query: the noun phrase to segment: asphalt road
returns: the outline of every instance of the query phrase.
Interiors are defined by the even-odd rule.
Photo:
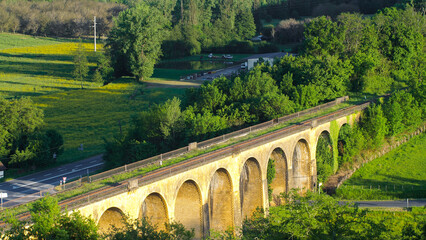
[[[94,172],[102,168],[103,164],[102,155],[98,155],[93,157],[83,160],[58,167],[47,170],[29,175],[6,182],[0,183],[0,193],[7,193],[8,197],[3,200],[3,207],[10,207],[36,199],[41,197],[40,191],[54,193],[53,187],[59,185],[64,176],[69,180],[78,178]]]
[[[227,76],[226,77],[239,72],[240,71],[246,71],[241,69],[241,62],[236,62],[236,65],[231,66],[223,69],[219,69],[215,71],[211,71],[215,73],[213,73],[198,77],[193,80],[204,80],[202,81],[208,80],[212,80],[219,77],[223,76]],[[287,54],[288,53],[276,52],[274,53],[268,53],[253,55],[243,60],[242,62],[252,58],[270,58],[281,57]]]
[[[355,204],[359,207],[378,207],[397,208],[404,208],[408,206],[408,207],[419,207],[426,206],[426,200],[412,200],[408,199],[408,205],[407,204],[407,200],[400,200],[380,201],[354,201]]]

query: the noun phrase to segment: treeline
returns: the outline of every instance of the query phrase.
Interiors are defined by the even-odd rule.
[[[93,1],[82,0],[72,1],[61,0],[55,1],[37,1],[17,0],[15,1],[0,1],[0,32],[10,32],[27,34],[32,35],[62,37],[72,37],[93,36],[93,17],[97,16],[97,36],[106,36],[113,24],[113,18],[127,6],[114,3],[104,3]]]
[[[253,215],[251,219],[245,219],[240,235],[236,237],[226,237],[230,235],[224,232],[216,239],[227,239],[231,240],[244,239],[258,239],[262,240],[273,239],[290,239],[294,240],[325,239],[424,239],[426,232],[426,228],[425,207],[417,208],[410,212],[390,212],[370,211],[366,209],[362,210],[356,207],[348,205],[342,205],[335,199],[325,194],[317,195],[308,193],[306,196],[299,196],[293,192],[285,196],[285,205],[270,208],[266,218],[264,212],[258,212]]]
[[[47,166],[55,162],[57,157],[63,152],[63,140],[61,135],[54,130],[48,130],[44,129],[43,113],[39,108],[35,107],[30,99],[26,98],[11,100],[6,100],[0,97],[0,161],[10,168],[18,167],[24,169],[35,168],[41,166]]]
[[[267,216],[261,211],[255,212],[251,218],[245,219],[241,229],[233,229],[223,232],[212,231],[205,239],[238,240],[259,239],[263,240],[276,239],[308,240],[313,239],[424,239],[426,232],[426,216],[424,207],[415,208],[407,212],[391,212],[363,210],[350,205],[342,205],[336,200],[326,194],[318,195],[309,193],[304,196],[298,196],[294,191],[284,197],[287,203],[281,206],[270,207]],[[110,232],[105,234],[99,232],[95,222],[90,218],[84,217],[78,211],[70,214],[63,213],[56,199],[49,196],[30,204],[29,209],[31,216],[31,224],[25,221],[20,220],[6,212],[4,219],[9,226],[3,229],[4,236],[10,239],[63,239],[76,240],[81,239],[94,240],[101,239],[124,240],[142,240],[147,239],[170,240],[188,240],[194,238],[194,230],[187,230],[180,222],[165,223],[165,228],[161,230],[147,219],[125,219],[121,228],[112,228]]]
[[[182,102],[178,99],[170,100],[161,105],[157,105],[136,117],[132,128],[128,133],[107,143],[105,159],[112,165],[119,165],[139,160],[157,153],[177,148],[185,145],[189,142],[202,140],[249,125],[268,120],[322,103],[345,95],[349,92],[356,92],[378,94],[408,86],[418,89],[417,99],[424,99],[425,54],[423,46],[425,19],[409,5],[401,9],[395,8],[385,9],[371,18],[363,18],[358,14],[342,14],[334,21],[325,17],[313,19],[306,27],[304,47],[300,57],[288,56],[278,60],[272,67],[266,63],[260,64],[248,73],[228,78],[220,78],[204,84],[199,88],[188,90]]]

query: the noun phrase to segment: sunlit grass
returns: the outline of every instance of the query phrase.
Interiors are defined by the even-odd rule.
[[[35,46],[46,45],[57,44],[61,42],[53,38],[37,37],[26,35],[20,34],[4,33],[0,33],[0,50],[11,48],[22,47]]]
[[[73,161],[104,152],[104,142],[103,138],[110,139],[115,135],[120,134],[120,124],[123,132],[127,130],[131,122],[132,116],[141,111],[145,110],[153,103],[160,103],[166,100],[172,96],[181,95],[184,90],[165,88],[158,89],[154,88],[142,90],[142,85],[138,83],[126,82],[128,83],[113,83],[103,87],[62,92],[33,98],[34,102],[44,110],[45,114],[45,121],[48,127],[57,130],[64,136],[65,150],[64,155],[59,158],[59,162],[69,162]],[[84,147],[84,151],[79,151],[78,148],[82,143]]]
[[[384,199],[417,198],[426,198],[426,134],[421,134],[403,145],[391,151],[387,154],[367,164],[355,172],[351,178],[345,182],[343,186],[336,190],[337,196],[345,199],[362,200]]]
[[[104,139],[111,139],[115,134],[119,134],[121,125],[122,132],[126,131],[130,123],[132,115],[147,109],[152,103],[160,103],[174,96],[183,94],[184,89],[156,88],[144,89],[143,84],[137,83],[131,78],[124,78],[106,86],[91,81],[96,59],[92,43],[82,43],[88,55],[89,64],[91,71],[87,79],[82,82],[74,80],[72,73],[74,67],[73,62],[73,55],[78,46],[78,40],[43,38],[37,38],[29,36],[16,34],[0,34],[0,96],[7,98],[30,96],[37,106],[44,110],[46,128],[58,130],[64,136],[65,151],[63,155],[58,157],[58,164],[78,160],[104,152]],[[84,147],[84,151],[77,151],[81,143]],[[98,44],[98,50],[102,51],[102,44]]]

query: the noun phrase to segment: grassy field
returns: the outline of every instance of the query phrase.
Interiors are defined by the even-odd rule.
[[[36,38],[23,35],[7,34],[4,33],[0,35],[0,95],[7,98],[26,96],[36,96],[81,88],[81,83],[74,80],[72,76],[73,66],[73,52],[77,49],[78,43],[74,41],[64,42],[66,40],[57,40],[49,38]],[[94,67],[95,54],[92,50],[94,45],[90,43],[83,43],[83,47],[87,50],[90,67]],[[99,87],[99,83],[93,83],[89,81],[85,81],[82,85],[86,88],[95,88]],[[102,48],[102,44],[98,47]],[[90,80],[91,74],[88,79]]]
[[[80,86],[80,82],[74,80],[71,73],[73,69],[73,54],[78,44],[76,40],[44,38],[37,38],[25,35],[0,33],[0,96],[7,98],[30,96],[37,106],[44,110],[46,128],[58,130],[64,136],[65,150],[63,155],[58,158],[58,164],[66,163],[82,159],[103,152],[104,143],[103,138],[109,139],[120,132],[120,124],[123,132],[126,131],[131,121],[132,115],[144,110],[154,103],[160,103],[174,96],[181,96],[185,89],[162,87],[158,88],[152,87],[145,89],[143,84],[137,83],[131,78],[123,78],[111,84],[104,86],[90,81],[90,76],[83,82],[84,90]],[[84,47],[87,51],[90,68],[95,67],[95,57],[92,43],[83,43]],[[81,143],[84,147],[84,151],[77,151]],[[102,45],[98,45],[98,49],[102,50]],[[165,76],[158,76],[159,80]],[[14,171],[8,171],[10,175]]]
[[[336,191],[336,195],[344,199],[361,200],[415,198],[426,198],[426,135],[422,134],[414,138],[407,143],[393,150],[384,156],[377,159],[367,164],[354,173],[352,177],[348,180]]]

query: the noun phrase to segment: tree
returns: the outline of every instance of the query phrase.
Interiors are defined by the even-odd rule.
[[[241,40],[250,39],[256,34],[256,24],[255,26],[253,15],[251,11],[245,11],[243,10],[238,12],[235,19],[235,27],[238,38],[239,36]]]
[[[137,5],[122,12],[119,15],[115,20],[115,25],[111,31],[110,36],[108,37],[106,46],[108,52],[111,57],[111,63],[115,71],[117,77],[125,75],[133,75],[139,80],[149,77],[153,74],[154,65],[158,60],[161,54],[161,45],[167,33],[166,25],[168,25],[167,20],[158,10],[150,6],[143,1]]]
[[[97,54],[97,68],[94,74],[93,79],[94,82],[103,82],[107,83],[112,81],[113,77],[114,69],[111,67],[110,60],[106,54],[100,52],[98,53]]]
[[[143,218],[139,220],[134,220],[126,219],[125,223],[125,227],[122,229],[117,229],[113,227],[113,231],[104,237],[108,238],[106,239],[117,240],[179,240],[191,240],[194,236],[194,230],[186,230],[182,224],[174,222],[170,224],[166,223],[165,222],[166,230],[158,230],[156,226],[153,226],[147,219]]]
[[[263,213],[259,212],[255,214],[253,218],[245,221],[243,225],[242,234],[244,239],[253,239],[256,237],[261,237],[258,239],[352,239],[360,234],[357,230],[357,226],[362,224],[363,218],[366,214],[366,211],[359,211],[358,208],[346,205],[340,206],[338,201],[325,194],[319,195],[308,192],[305,196],[300,196],[294,191],[284,196],[286,204],[281,206],[270,208],[269,215],[266,219]]]
[[[383,113],[381,105],[371,104],[366,112],[366,115],[361,124],[363,129],[364,129],[369,137],[369,143],[374,147],[378,147],[382,146],[385,137],[387,133],[387,120]]]
[[[89,69],[88,64],[87,56],[82,43],[80,39],[77,49],[74,54],[74,67],[73,76],[74,76],[76,80],[81,82],[81,87],[83,90],[83,82],[84,78],[88,76]]]
[[[32,101],[27,98],[23,98],[11,101],[0,98],[0,157],[8,159],[3,161],[7,166],[25,168],[27,167],[48,165],[56,160],[55,156],[59,156],[63,151],[63,140],[61,135],[54,130],[43,131],[44,122],[43,119],[43,112],[33,105]]]
[[[343,42],[345,34],[341,26],[329,19],[324,16],[313,19],[306,27],[304,34],[305,38],[304,45],[304,52],[309,55],[318,56],[340,54],[343,50],[344,47]]]
[[[328,177],[332,175],[334,173],[333,170],[333,152],[332,145],[330,137],[325,134],[321,134],[318,140],[317,146],[316,148],[317,176],[318,182],[322,182],[324,183],[327,181]]]
[[[31,204],[29,208],[29,211],[31,215],[31,225],[26,222],[17,220],[15,216],[8,214],[5,220],[9,224],[10,228],[5,231],[5,236],[9,239],[20,239],[24,240],[28,239],[53,239],[76,240],[95,240],[100,238],[97,232],[97,228],[96,224],[92,219],[84,217],[78,212],[74,212],[69,214],[65,213],[61,213],[61,209],[56,199],[52,197],[47,196]]]

